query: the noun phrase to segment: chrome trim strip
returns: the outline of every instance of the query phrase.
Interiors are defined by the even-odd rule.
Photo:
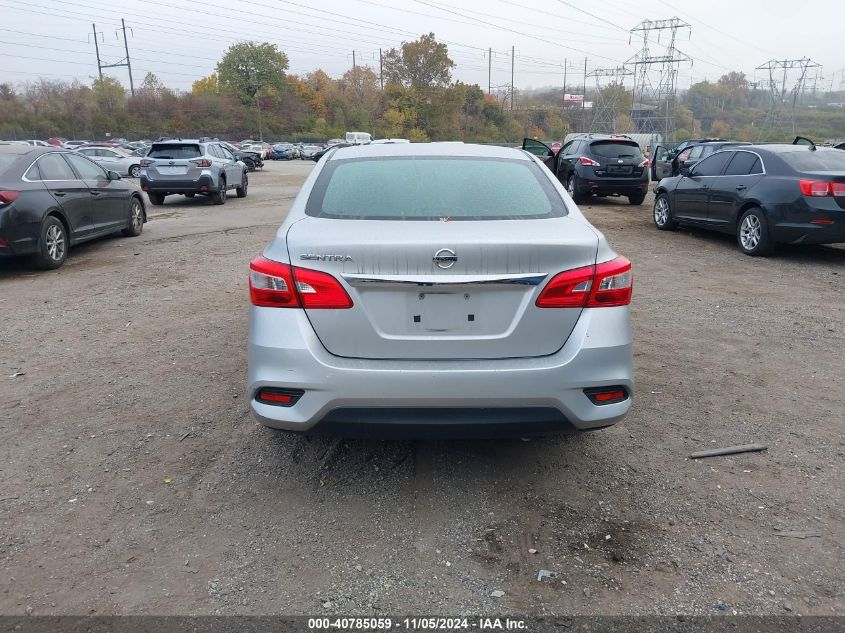
[[[521,285],[538,286],[548,277],[548,273],[530,273],[528,274],[481,275],[388,275],[375,276],[352,274],[342,274],[341,277],[351,286],[418,286],[422,287],[464,285]]]

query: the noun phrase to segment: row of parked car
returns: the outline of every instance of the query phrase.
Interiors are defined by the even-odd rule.
[[[524,139],[523,148],[541,158],[577,202],[583,202],[590,196],[627,196],[631,204],[640,205],[644,201],[651,181],[655,181],[654,224],[660,230],[672,230],[683,224],[710,229],[735,235],[740,250],[749,255],[769,255],[779,243],[824,244],[845,242],[845,145],[825,147],[798,136],[792,144],[761,144],[715,139],[690,139],[674,147],[656,145],[649,160],[635,141],[626,136],[583,134],[570,140],[558,149],[534,139]]]

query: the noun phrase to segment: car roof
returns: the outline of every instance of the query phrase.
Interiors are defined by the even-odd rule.
[[[5,154],[13,154],[22,155],[31,154],[38,155],[50,152],[56,152],[71,153],[67,150],[63,150],[62,148],[50,146],[46,147],[42,146],[35,146],[20,144],[11,144],[9,145],[0,145],[0,153]]]
[[[435,156],[494,158],[505,158],[519,160],[531,160],[521,149],[490,145],[465,144],[461,142],[432,142],[430,143],[397,143],[353,145],[339,148],[330,156],[330,160],[336,160],[379,157],[418,157]]]
[[[759,144],[743,146],[743,149],[748,149],[756,151],[767,151],[773,153],[780,154],[796,152],[821,151],[841,151],[828,147],[817,147],[814,149],[810,146],[805,145],[783,144],[772,143],[770,144]]]
[[[695,143],[691,146],[696,146],[700,145],[705,146],[715,145],[719,145],[723,146],[730,145],[742,146],[751,145],[751,142],[737,141],[705,141],[703,142]]]

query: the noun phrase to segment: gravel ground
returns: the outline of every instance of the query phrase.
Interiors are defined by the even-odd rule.
[[[177,198],[153,209],[142,237],[100,240],[74,249],[64,269],[42,273],[8,261],[0,265],[0,614],[97,614],[516,613],[529,614],[845,614],[843,370],[845,351],[845,250],[828,247],[785,248],[773,259],[741,256],[731,238],[700,232],[659,233],[650,223],[650,200],[641,208],[599,199],[583,211],[635,265],[636,402],[627,420],[605,431],[529,441],[371,442],[299,437],[263,429],[250,417],[245,399],[246,263],[272,238],[311,163],[274,163],[251,177],[250,197],[220,206]],[[769,443],[767,452],[691,461],[691,451],[750,442]],[[797,540],[779,532],[815,530],[818,536]],[[556,578],[536,580],[540,569],[556,572]]]

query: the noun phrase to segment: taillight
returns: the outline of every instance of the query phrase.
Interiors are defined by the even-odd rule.
[[[831,183],[824,181],[805,180],[801,179],[799,183],[803,196],[816,197],[824,197],[830,195]]]
[[[650,159],[646,158],[640,163],[639,163],[638,167],[643,168],[647,168],[651,166],[651,162]]]
[[[195,165],[202,168],[209,168],[212,164],[210,160],[205,158],[201,159],[197,159],[189,161]]]
[[[627,389],[623,386],[613,386],[609,387],[588,388],[584,390],[585,395],[596,405],[601,405],[612,404],[624,401],[628,398],[628,394]]]
[[[20,192],[19,191],[5,190],[0,190],[0,206],[13,203],[19,196]]]
[[[145,168],[151,166],[153,163],[153,161],[148,159],[142,159],[139,163],[140,168]]]
[[[585,156],[579,156],[579,163],[584,166],[590,166],[597,167],[601,166],[600,163]]]
[[[341,309],[352,308],[353,302],[341,284],[330,274],[309,269],[294,267],[259,256],[251,261],[249,281],[251,302],[256,306],[289,308],[302,307],[309,309]]]
[[[833,196],[838,197],[845,196],[845,183],[834,182],[830,183],[831,187],[831,192]]]
[[[616,259],[593,266],[585,267],[559,273],[546,285],[536,301],[537,307],[545,308],[592,307],[608,307],[628,305],[631,301],[633,285],[632,267],[630,261],[623,257],[617,257]]]

